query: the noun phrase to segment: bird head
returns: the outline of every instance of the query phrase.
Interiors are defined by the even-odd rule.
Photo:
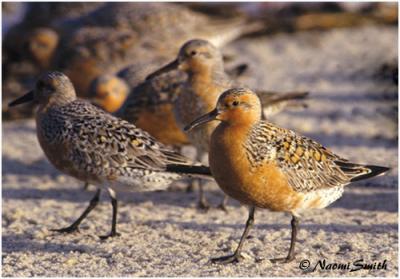
[[[222,55],[218,49],[209,42],[205,40],[198,39],[194,39],[187,42],[182,46],[180,50],[176,59],[155,72],[150,75],[146,78],[147,80],[155,77],[164,73],[172,71],[177,69],[188,73],[189,74],[201,73],[201,72],[213,70],[219,70],[223,71],[223,59]]]
[[[205,115],[201,116],[185,127],[185,130],[188,131],[198,126],[214,120],[218,120],[227,123],[237,125],[243,125],[241,124],[250,125],[261,120],[261,106],[259,98],[254,92],[249,89],[243,88],[232,88],[222,93],[217,102],[215,109]]]
[[[52,60],[59,42],[59,38],[58,34],[54,31],[48,28],[37,28],[29,35],[25,45],[27,52],[33,59],[37,63],[43,68],[46,68],[50,66]]]
[[[32,90],[21,97],[11,102],[8,107],[10,107],[29,102],[34,102],[41,105],[45,106],[49,104],[62,105],[72,101],[76,99],[76,95],[74,87],[72,83],[67,76],[60,72],[52,71],[44,74],[39,77],[33,90]]]
[[[89,99],[93,101],[97,105],[101,107],[108,112],[112,113],[118,110],[121,106],[125,100],[129,93],[129,87],[126,82],[122,79],[114,75],[106,75],[101,75],[92,81],[89,91]]]

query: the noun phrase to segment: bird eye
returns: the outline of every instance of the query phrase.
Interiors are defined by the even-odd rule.
[[[237,107],[239,105],[239,101],[233,101],[232,104],[232,106]]]
[[[197,54],[197,51],[193,51],[195,50],[191,51],[190,55],[191,53],[191,56],[193,56]]]

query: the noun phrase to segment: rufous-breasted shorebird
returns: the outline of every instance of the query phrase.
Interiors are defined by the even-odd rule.
[[[210,112],[198,118],[185,128],[189,130],[214,120],[220,121],[211,137],[210,145],[209,162],[212,174],[220,187],[226,194],[246,205],[250,208],[246,226],[238,247],[233,255],[212,259],[213,262],[227,263],[236,262],[241,259],[241,248],[254,222],[254,216],[255,208],[264,208],[274,211],[288,212],[293,216],[291,221],[292,231],[290,248],[287,257],[271,260],[275,262],[288,262],[294,259],[294,251],[299,220],[302,213],[312,208],[325,208],[342,196],[344,186],[352,182],[370,178],[386,172],[388,168],[379,166],[355,164],[335,154],[320,144],[306,137],[297,134],[293,131],[282,128],[261,119],[262,111],[260,100],[256,94],[249,89],[239,88],[234,88],[226,91],[220,96],[215,108]]]
[[[57,169],[82,181],[95,185],[99,188],[87,208],[79,218],[71,225],[55,231],[67,233],[76,231],[81,222],[98,203],[101,190],[105,189],[109,191],[113,210],[111,232],[103,238],[117,235],[116,227],[117,219],[117,204],[116,191],[149,191],[166,189],[171,182],[184,176],[201,175],[210,176],[209,167],[194,166],[188,159],[158,142],[146,132],[128,122],[115,117],[85,101],[77,99],[73,85],[67,76],[59,72],[50,72],[43,75],[38,79],[35,89],[25,95],[10,103],[10,107],[33,101],[38,104],[38,110],[36,116],[37,136],[40,144],[47,158]]]
[[[237,85],[237,82],[228,77],[224,70],[222,55],[218,48],[206,40],[196,39],[187,42],[182,46],[176,59],[147,77],[148,81],[168,72],[178,70],[186,73],[188,77],[183,85],[182,94],[178,95],[174,104],[174,114],[180,128],[183,129],[186,124],[191,122],[198,116],[210,111],[215,105],[218,98],[222,92]],[[287,93],[271,92],[258,92],[264,106],[264,113],[268,114],[276,112],[289,105],[298,105],[299,103],[293,101],[305,98],[308,92],[291,92]],[[215,123],[208,123],[187,134],[190,141],[197,149],[198,155],[197,159],[203,162],[207,161],[206,157],[208,153],[210,137],[217,124]],[[199,205],[203,208],[208,208],[207,202],[204,196],[201,183],[200,184],[200,196]],[[226,198],[219,207],[225,208]]]

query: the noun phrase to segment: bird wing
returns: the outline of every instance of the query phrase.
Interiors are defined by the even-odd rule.
[[[355,176],[360,174],[361,169],[349,171],[342,166],[349,164],[347,160],[340,157],[329,150],[320,144],[308,138],[297,134],[293,131],[274,126],[271,123],[263,122],[255,129],[256,131],[250,138],[254,141],[265,141],[262,145],[266,148],[258,148],[259,155],[259,160],[275,161],[278,166],[287,178],[289,184],[295,191],[302,192],[307,192],[314,191],[318,189],[329,188],[350,183],[351,179]]]
[[[304,108],[308,106],[305,102],[308,96],[308,92],[297,91],[291,92],[283,92],[269,91],[257,90],[256,92],[260,99],[260,101],[263,107],[263,117],[266,118],[277,113],[287,108]]]
[[[160,105],[167,103],[168,104],[172,104],[183,89],[183,85],[186,79],[186,75],[182,72],[175,71],[163,74],[155,77],[149,80],[144,81],[131,90],[131,92],[124,103],[121,108],[117,113],[118,116],[130,122],[135,122],[142,111],[146,110],[150,111],[156,109]]]
[[[184,165],[192,164],[187,158],[157,142],[152,136],[128,122],[115,117],[88,103],[81,101],[75,101],[75,110],[72,105],[69,106],[68,111],[64,111],[66,126],[69,127],[67,137],[65,137],[68,142],[70,153],[70,159],[78,166],[88,172],[103,172],[107,175],[113,174],[120,175],[125,175],[124,172],[131,169],[143,169],[153,171],[164,171],[169,164]]]

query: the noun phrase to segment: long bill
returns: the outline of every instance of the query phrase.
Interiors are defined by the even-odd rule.
[[[164,66],[158,70],[147,76],[146,79],[147,80],[154,78],[154,77],[170,71],[177,69],[179,66],[179,62],[177,58],[176,60],[175,60]]]
[[[25,103],[34,101],[34,91],[30,91],[21,97],[13,101],[7,106],[12,107]]]
[[[196,119],[192,122],[186,126],[184,127],[184,131],[189,131],[196,127],[204,124],[211,121],[215,120],[218,115],[219,115],[219,111],[216,109],[214,109],[214,110]]]

